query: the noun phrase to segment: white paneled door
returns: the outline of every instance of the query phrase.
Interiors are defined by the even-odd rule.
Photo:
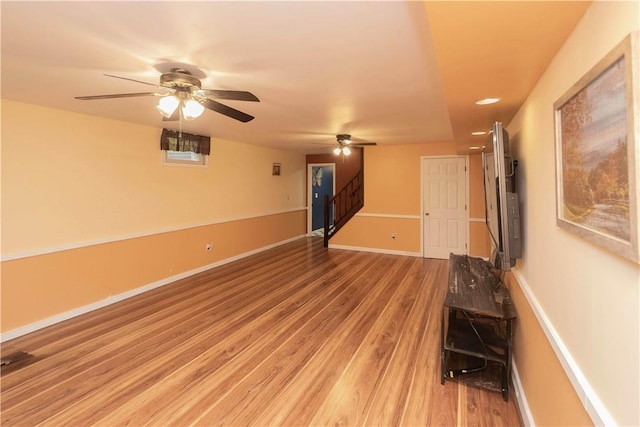
[[[461,254],[467,254],[467,231],[466,192],[466,159],[462,157],[449,157],[445,158],[423,158],[422,173],[423,187],[423,257],[430,258],[448,259],[450,253]]]

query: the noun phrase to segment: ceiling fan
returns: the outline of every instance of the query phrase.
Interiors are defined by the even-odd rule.
[[[353,141],[351,135],[347,134],[338,134],[336,136],[337,144],[333,151],[337,155],[344,154],[342,155],[347,156],[351,154],[351,147],[355,147],[374,146],[378,144],[374,142],[361,142]]]
[[[259,102],[258,98],[250,92],[243,91],[202,89],[200,80],[193,76],[189,70],[182,68],[172,68],[170,72],[161,74],[159,84],[155,84],[119,76],[105,74],[105,76],[131,81],[147,85],[154,86],[161,90],[157,92],[146,92],[85,96],[74,97],[79,100],[92,100],[149,96],[156,96],[160,97],[157,108],[164,117],[163,120],[170,121],[181,119],[192,120],[200,116],[206,108],[242,122],[248,122],[255,117],[218,102],[210,98],[245,101]]]

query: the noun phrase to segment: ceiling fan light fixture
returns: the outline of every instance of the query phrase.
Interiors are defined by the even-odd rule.
[[[351,150],[347,147],[343,147],[342,149],[342,153],[346,156],[349,156],[351,154]]]
[[[333,151],[335,155],[339,155],[341,153],[342,149],[339,147],[335,147]]]
[[[205,109],[203,105],[197,101],[193,99],[189,99],[184,102],[182,109],[183,118],[187,120],[192,120],[202,115]]]
[[[195,77],[187,68],[171,68],[170,72],[164,72],[160,77],[160,85],[129,78],[108,74],[104,76],[125,80],[156,87],[162,91],[161,93],[153,92],[144,92],[83,96],[75,97],[75,99],[84,101],[120,98],[141,97],[154,96],[159,98],[157,105],[158,110],[166,120],[171,121],[187,119],[192,120],[202,115],[204,109],[208,109],[244,123],[254,120],[253,116],[213,100],[212,98],[219,98],[232,100],[256,102],[260,101],[255,95],[247,91],[202,89],[200,79]]]
[[[157,108],[164,117],[170,118],[177,108],[181,102],[175,96],[171,95],[167,95],[160,98],[158,103]]]

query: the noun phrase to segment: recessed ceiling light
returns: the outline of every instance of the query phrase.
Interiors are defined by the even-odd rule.
[[[479,136],[487,134],[487,132],[485,131],[475,131],[477,132],[472,132],[471,135],[475,136]]]
[[[475,101],[475,104],[480,105],[486,105],[496,103],[500,101],[502,99],[500,98],[486,98],[482,99]]]

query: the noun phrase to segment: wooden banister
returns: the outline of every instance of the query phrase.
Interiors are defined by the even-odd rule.
[[[339,231],[364,205],[364,182],[363,170],[361,169],[356,176],[331,198],[325,194],[324,205],[324,246],[328,247],[329,239]],[[330,224],[331,213],[333,213],[334,223]]]

